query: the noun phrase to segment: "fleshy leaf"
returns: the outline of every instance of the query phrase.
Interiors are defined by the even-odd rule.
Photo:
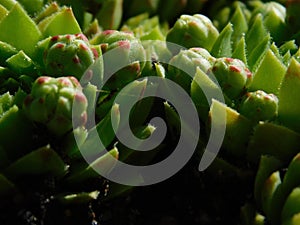
[[[272,156],[267,155],[263,155],[260,160],[259,167],[256,175],[254,187],[254,196],[257,203],[260,209],[262,206],[262,190],[264,186],[265,185],[266,185],[265,181],[270,177],[272,173],[273,173],[282,167],[283,163],[279,160]]]
[[[296,52],[298,50],[298,46],[296,45],[295,40],[291,40],[289,41],[288,41],[281,45],[279,49],[280,53],[283,55],[289,51],[294,52]]]
[[[268,33],[265,28],[263,24],[262,14],[258,14],[255,18],[253,23],[250,27],[246,35],[246,41],[247,47],[249,54],[249,56],[252,52],[261,42],[267,35]]]
[[[228,23],[226,27],[222,30],[214,44],[212,48],[211,53],[214,57],[231,57],[232,51],[231,43],[231,39],[233,32],[233,27],[231,23]]]
[[[289,165],[284,177],[283,181],[284,187],[285,189],[290,191],[295,187],[299,186],[300,184],[300,153],[299,153],[295,155]]]
[[[34,53],[36,43],[40,40],[41,34],[34,22],[27,14],[23,8],[19,4],[15,4],[15,6],[11,9],[9,13],[0,23],[0,40],[8,43],[15,47],[19,50],[23,50],[27,54],[30,56]],[[20,41],[20,37],[22,37],[22,41]]]
[[[300,213],[300,188],[298,187],[294,189],[288,197],[283,207],[282,212],[282,217],[281,215],[282,221],[286,221],[287,219],[292,218],[295,214]]]
[[[100,153],[107,147],[111,144],[115,137],[115,133],[112,126],[112,118],[113,116],[115,122],[116,122],[115,126],[119,126],[120,118],[120,111],[119,106],[118,104],[114,104],[109,112],[96,126],[89,131],[88,136],[85,141],[81,147],[82,151],[84,151],[86,155],[88,155],[92,157],[99,154]],[[102,146],[98,146],[98,139],[100,139],[102,143]]]
[[[102,176],[98,172],[93,169],[99,167],[100,169],[102,174],[107,174],[112,170],[115,165],[115,162],[111,157],[118,159],[119,155],[119,151],[115,146],[114,148],[100,157],[98,158],[89,165],[83,164],[85,165],[78,165],[67,179],[67,182],[71,184],[74,183],[79,183],[92,178],[96,178]]]
[[[31,175],[42,175],[49,174],[60,177],[64,175],[67,171],[67,167],[58,154],[52,149],[48,146],[46,146],[31,152],[28,154],[22,157],[16,161],[7,168],[5,169],[4,174],[9,176],[15,178],[22,176]]]
[[[282,209],[286,200],[294,188],[300,185],[300,154],[298,153],[293,159],[289,165],[286,173],[281,184],[274,193],[270,206],[269,215],[270,220],[271,224],[277,225],[281,224],[280,222]]]
[[[150,162],[154,157],[157,153],[157,148],[156,150],[152,149],[149,151],[144,152],[136,151],[136,149],[143,149],[143,142],[139,142],[134,144],[134,143],[129,147],[120,143],[117,144],[118,149],[120,153],[120,160],[129,164],[140,165],[144,165]],[[155,131],[156,129],[153,125],[149,124],[141,127],[137,127],[132,131],[136,137],[142,140],[147,138],[151,136]],[[125,134],[120,134],[123,135],[127,135]]]
[[[22,50],[16,54],[7,59],[6,62],[8,66],[8,68],[15,72],[19,74],[31,74],[31,76],[34,72],[35,68],[34,62],[30,59],[32,58],[28,57]]]
[[[237,4],[237,6],[233,15],[230,20],[230,24],[231,22],[233,25],[233,32],[232,36],[233,48],[235,48],[240,41],[244,34],[247,32],[248,28],[248,24],[244,14],[242,11],[240,4]]]
[[[234,58],[239,59],[245,63],[246,66],[247,64],[247,54],[246,49],[245,36],[242,36],[239,41],[236,45],[232,54],[232,58]]]
[[[206,94],[210,94],[210,96],[214,96],[214,93],[219,93],[217,92],[221,89],[220,88],[215,82],[211,80],[209,76],[205,73],[198,67],[194,78],[191,84],[191,89],[190,94],[195,105],[198,111],[198,113],[202,121],[206,121],[208,114],[209,110],[209,106],[211,103],[212,99],[207,99],[202,89],[203,88],[205,88],[205,92]],[[200,88],[198,84],[202,84]]]
[[[81,33],[81,30],[79,25],[73,13],[71,8],[65,7],[58,12],[53,14],[49,17],[46,17],[44,20],[39,23],[39,27],[45,38],[49,36],[61,35],[68,34],[74,34]]]
[[[35,20],[36,24],[38,24],[47,17],[48,17],[57,12],[61,9],[60,8],[56,2],[51,2],[51,4],[47,5],[44,9],[44,10],[39,13],[34,19],[34,22]]]
[[[300,133],[300,116],[299,118],[300,110],[299,98],[300,94],[300,63],[293,58],[288,68],[282,83],[279,94],[279,106],[278,115],[279,119],[283,124],[296,131]]]
[[[271,206],[273,199],[274,194],[280,186],[282,183],[279,171],[275,171],[277,172],[272,173],[270,177],[267,178],[262,188],[261,198],[262,202],[262,208],[264,212],[265,212],[268,216],[270,211],[272,206]]]
[[[96,16],[98,20],[99,24],[104,30],[111,29],[118,29],[120,25],[122,17],[122,10],[123,12],[122,6],[123,0],[105,0],[101,9]]]
[[[25,9],[30,15],[33,15],[41,10],[44,4],[44,0],[18,0]]]
[[[269,34],[262,38],[262,40],[248,55],[248,65],[252,72],[255,72],[262,58],[265,54],[269,47],[271,38]],[[249,53],[249,47],[247,44],[247,50]]]
[[[181,124],[179,115],[177,114],[175,110],[168,102],[164,102],[164,110],[165,112],[168,129],[170,133],[172,138],[176,139],[176,137],[180,132]]]
[[[255,128],[253,136],[251,137],[247,151],[248,156],[248,160],[254,162],[258,162],[261,155],[271,155],[285,162],[291,160],[294,155],[298,153],[298,149],[300,145],[300,135],[289,129],[285,127],[278,125],[270,123],[264,123],[260,122]]]
[[[227,106],[217,101],[213,101],[213,103],[210,109],[214,108],[214,104],[220,105],[217,107],[221,107],[226,110],[226,130],[223,145],[227,152],[231,154],[235,157],[239,157],[245,155],[246,153],[246,147],[248,143],[249,137],[251,133],[253,125],[251,121],[246,118],[238,113],[238,112]],[[209,116],[210,120],[211,114],[211,110]]]
[[[4,93],[6,94],[0,95],[0,119],[4,113],[9,110],[10,107],[12,106],[14,97],[10,94],[9,93],[9,92]]]
[[[253,75],[254,77],[252,82],[249,88],[250,91],[262,90],[268,93],[271,93],[278,94],[281,83],[286,71],[286,68],[270,49],[269,49],[262,60],[259,66]]]
[[[5,64],[6,59],[7,59],[18,52],[14,47],[9,44],[5,42],[0,41],[0,63],[1,65]]]
[[[20,156],[30,149],[34,146],[34,128],[32,123],[27,119],[22,111],[15,105],[14,105],[0,117],[0,134],[1,138],[0,140],[0,144],[7,153],[9,159],[14,159]]]

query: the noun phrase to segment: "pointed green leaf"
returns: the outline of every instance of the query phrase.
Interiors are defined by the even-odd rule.
[[[10,177],[17,178],[22,176],[31,175],[41,175],[50,174],[59,177],[65,175],[66,171],[67,171],[67,167],[58,154],[52,149],[48,146],[37,149],[22,157],[16,161],[7,168],[5,169],[4,174]]]
[[[83,88],[83,92],[87,99],[88,103],[87,113],[88,115],[88,119],[93,117],[95,114],[94,110],[95,110],[96,97],[97,91],[97,87],[94,85],[90,83],[89,83]]]
[[[180,133],[181,123],[179,115],[176,113],[175,109],[171,107],[171,106],[168,102],[164,102],[164,108],[166,119],[167,124],[168,128],[168,132],[170,132],[172,138],[176,139],[177,137]]]
[[[0,41],[0,64],[3,65],[8,58],[12,56],[18,52],[14,47],[9,44],[5,42]]]
[[[15,72],[19,74],[28,74],[33,75],[31,74],[35,73],[35,67],[34,63],[30,57],[29,57],[21,50],[16,54],[7,59],[6,61],[8,68]]]
[[[278,117],[281,122],[288,127],[300,133],[300,116],[299,118],[300,110],[299,98],[300,94],[300,63],[293,58],[292,59],[290,65],[288,68],[282,83],[279,94],[279,102]]]
[[[262,58],[265,54],[269,47],[270,43],[270,36],[269,34],[262,38],[262,40],[248,55],[248,65],[251,71],[254,72],[255,72],[257,68],[260,63]],[[249,47],[247,44],[247,50],[249,53]]]
[[[62,148],[64,153],[68,156],[70,160],[75,160],[82,159],[82,156],[80,150],[79,150],[86,139],[88,134],[87,130],[83,127],[78,127],[78,128],[71,130],[73,131],[69,133],[65,136],[64,137],[62,141],[61,139],[62,144]]]
[[[20,156],[25,152],[31,149],[34,144],[34,128],[32,122],[27,119],[22,111],[15,105],[14,105],[0,117],[0,145],[7,151],[7,155],[10,160],[14,159]]]
[[[291,218],[296,214],[300,213],[300,188],[298,187],[294,189],[293,190],[288,197],[283,207],[282,211],[282,215],[281,217],[282,221],[285,221]]]
[[[8,92],[5,93],[1,95],[0,96],[0,119],[4,113],[10,109],[13,103],[14,98],[13,95],[12,95]]]
[[[286,52],[282,58],[282,63],[287,66],[289,66],[289,64],[291,60],[292,57],[290,51]]]
[[[213,101],[209,115],[211,121],[212,109],[216,106],[220,107],[224,110],[226,110],[226,129],[225,136],[223,142],[223,146],[226,150],[229,153],[235,157],[240,157],[245,155],[246,153],[246,146],[247,146],[250,134],[251,134],[253,125],[252,122],[245,117],[239,114],[238,112],[231,108],[217,101]]]
[[[116,103],[120,105],[120,110],[122,114],[122,108],[127,109],[126,107],[128,103],[131,104],[129,103],[136,102],[135,106],[131,109],[129,117],[136,121],[134,122],[133,120],[133,124],[138,124],[140,125],[145,122],[145,121],[149,114],[149,108],[142,108],[146,105],[143,105],[143,100],[145,91],[150,90],[151,90],[151,93],[155,93],[157,86],[158,85],[148,85],[148,80],[147,78],[143,78],[143,80],[139,81],[140,80],[136,80],[127,85],[126,88],[123,88],[122,92],[118,94],[116,101]],[[120,128],[121,130],[123,127],[123,125],[125,121],[121,121]],[[134,116],[138,116],[141,118],[134,118]],[[144,102],[148,102],[145,98]],[[152,98],[149,103],[154,100]],[[140,114],[138,114],[139,112],[140,110]],[[133,111],[136,110],[135,112]]]
[[[122,17],[122,10],[123,12],[122,6],[123,0],[105,0],[101,9],[96,16],[98,20],[99,24],[104,30],[111,29],[118,29],[120,25]]]
[[[289,166],[285,175],[282,183],[281,184],[274,193],[270,206],[269,214],[270,220],[271,223],[277,225],[281,224],[280,222],[282,209],[286,200],[294,188],[300,185],[300,153],[298,153],[293,159]]]
[[[249,88],[250,91],[262,90],[268,93],[271,93],[278,94],[281,83],[286,71],[286,68],[270,49],[269,49],[265,55],[257,69],[253,75],[253,80]]]
[[[271,155],[283,161],[283,162],[287,162],[291,160],[294,155],[298,153],[299,148],[300,144],[300,135],[289,129],[285,127],[278,125],[270,123],[263,123],[261,122],[255,127],[253,136],[250,139],[249,145],[247,150],[248,160],[254,162],[258,162],[261,155]]]
[[[214,44],[211,51],[211,54],[216,57],[231,57],[232,51],[232,46],[231,48],[232,43],[231,39],[233,32],[233,28],[231,23],[228,23],[226,27],[222,30]]]
[[[76,167],[70,175],[66,180],[69,184],[78,183],[82,182],[86,180],[99,177],[103,174],[108,174],[113,168],[115,166],[116,160],[119,156],[119,152],[117,148],[115,146],[114,148],[100,157],[98,158],[89,165],[84,164],[82,165],[77,165]],[[101,175],[96,169],[102,171],[101,172]]]
[[[283,163],[279,160],[272,156],[266,155],[262,155],[264,156],[261,156],[259,165],[257,173],[255,178],[254,189],[254,196],[259,208],[262,209],[262,192],[263,188],[266,184],[266,180],[271,176],[271,174],[280,169],[283,165]]]
[[[44,4],[44,0],[18,0],[19,4],[20,2],[21,4],[25,9],[28,13],[28,14],[33,15],[36,13],[38,13],[41,9],[42,11],[42,8]]]
[[[59,35],[68,34],[74,34],[81,33],[81,30],[79,25],[73,13],[71,8],[65,7],[58,11],[60,12],[55,13],[48,17],[47,17],[42,21],[38,25],[44,37]]]
[[[220,90],[220,87],[214,82],[210,79],[210,77],[199,68],[197,68],[196,73],[191,84],[191,89],[190,94],[193,101],[197,109],[199,116],[202,121],[206,121],[208,115],[209,109],[212,99],[207,99],[202,89],[204,89],[206,94],[210,94],[208,95],[213,96]],[[201,86],[197,85],[200,84]]]
[[[53,14],[59,11],[60,9],[60,8],[56,2],[51,2],[51,4],[50,4],[46,6],[45,6],[44,10],[37,15],[33,20],[34,20],[36,24],[38,24],[47,17],[48,17]]]
[[[36,43],[40,40],[41,34],[34,22],[27,14],[23,8],[19,4],[15,4],[15,6],[11,9],[9,13],[0,23],[0,40],[8,43],[15,47],[19,50],[23,50],[27,54],[30,56],[34,53]],[[20,37],[22,37],[22,41],[20,41]]]
[[[112,117],[115,122],[115,126],[119,128],[120,116],[120,109],[118,104],[114,104],[109,113],[93,128],[88,132],[88,136],[85,141],[81,147],[81,151],[84,151],[86,155],[94,156],[97,155],[110,145],[115,138],[115,133],[112,126]],[[101,142],[101,146],[98,145],[100,140]]]
[[[246,47],[245,38],[246,37],[242,36],[238,43],[236,45],[232,54],[232,58],[234,58],[239,59],[245,63],[246,66],[247,64],[247,56]]]
[[[292,40],[288,41],[281,45],[279,49],[280,52],[283,56],[286,52],[290,51],[293,52],[297,52],[298,48],[298,47],[295,42],[295,40]]]
[[[300,185],[300,153],[296,154],[289,165],[283,180],[284,186],[284,188],[290,191],[295,187]]]
[[[255,18],[253,23],[250,27],[246,35],[246,41],[247,49],[250,56],[252,52],[261,42],[268,34],[263,24],[263,19],[261,14],[258,14]]]
[[[230,20],[233,26],[233,32],[232,36],[233,48],[235,48],[240,41],[241,39],[247,31],[248,29],[248,23],[242,10],[240,4],[238,4],[233,15]]]
[[[273,173],[266,179],[262,188],[261,197],[261,202],[263,211],[268,215],[272,207],[271,206],[273,199],[274,194],[277,190],[278,187],[282,184],[279,171],[277,171]]]
[[[120,160],[124,162],[129,164],[140,165],[144,166],[146,164],[150,162],[157,153],[157,151],[152,149],[151,151],[141,152],[135,150],[143,149],[143,140],[142,142],[136,143],[132,143],[132,145],[128,147],[122,144],[123,143],[118,143],[117,146],[120,153]],[[134,128],[132,132],[136,137],[142,140],[148,138],[155,132],[156,128],[150,124],[147,124],[149,125]],[[120,134],[123,135],[127,135],[125,134]]]

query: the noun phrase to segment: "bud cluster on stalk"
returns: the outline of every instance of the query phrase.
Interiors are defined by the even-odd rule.
[[[61,77],[57,78],[42,76],[37,79],[33,84],[31,93],[26,98],[24,102],[24,108],[28,117],[33,121],[44,124],[52,132],[56,135],[62,135],[71,130],[72,128],[72,119],[76,121],[76,126],[84,126],[87,120],[87,100],[82,91],[81,85],[75,77]],[[76,112],[72,114],[72,109],[74,104],[77,104]]]
[[[89,42],[85,35],[80,33],[81,34],[69,35],[60,35],[51,37],[47,46],[43,53],[43,61],[45,66],[45,70],[46,74],[53,76],[74,76],[78,79],[80,79],[91,64],[93,64],[99,56],[99,51],[94,47],[90,46]]]
[[[225,129],[219,154],[209,169],[209,173],[216,177],[228,171],[250,187],[255,186],[253,193],[249,191],[243,201],[252,206],[248,212],[244,207],[245,225],[261,224],[280,225],[300,224],[300,178],[299,174],[300,122],[300,74],[299,23],[297,19],[298,2],[290,0],[277,2],[247,1],[232,3],[226,0],[214,4],[210,1],[195,0],[173,1],[154,0],[148,1],[109,0],[69,1],[72,7],[64,6],[65,1],[49,2],[45,6],[41,0],[28,1],[0,0],[0,200],[12,201],[21,208],[30,204],[21,200],[24,193],[30,196],[31,190],[26,183],[27,177],[39,184],[50,178],[59,184],[49,193],[49,199],[59,200],[62,204],[85,203],[95,200],[99,195],[99,175],[93,168],[105,165],[105,172],[109,173],[116,165],[109,155],[137,165],[152,162],[177,142],[181,127],[189,132],[189,126],[182,122],[179,113],[168,99],[143,98],[148,88],[158,92],[162,90],[175,95],[171,88],[150,82],[147,76],[155,76],[164,81],[171,80],[184,90],[193,101],[202,125],[196,154],[201,156],[205,144],[215,135],[212,129]],[[117,98],[137,101],[130,113],[130,124],[134,134],[142,139],[146,139],[158,130],[154,124],[148,124],[148,119],[162,112],[169,132],[159,148],[146,154],[136,154],[134,149],[119,142],[116,132],[127,134],[131,131],[122,129],[124,124],[120,116],[124,106],[113,100]],[[88,165],[82,155],[82,151],[93,161]],[[103,144],[100,149],[95,141],[99,136]],[[134,143],[136,148],[141,147],[143,143]],[[40,192],[46,190],[37,185]],[[118,190],[113,196],[125,190]],[[123,11],[126,21],[122,21]],[[103,149],[111,149],[108,153]]]

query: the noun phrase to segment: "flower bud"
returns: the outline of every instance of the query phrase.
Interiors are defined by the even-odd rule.
[[[278,110],[278,98],[273,94],[268,94],[263,91],[259,90],[255,92],[251,92],[247,93],[243,101],[240,106],[240,110],[239,108],[240,113],[252,120],[257,121],[261,121],[270,120],[274,118],[277,114]]]
[[[31,120],[45,125],[49,131],[58,136],[64,135],[64,134],[72,129],[72,119],[75,123],[76,127],[84,126],[87,120],[87,100],[81,89],[80,85],[76,78],[72,77],[63,77],[55,78],[44,76],[37,79],[33,84],[31,92],[24,101],[24,108],[27,115]],[[73,105],[76,106],[73,111]]]

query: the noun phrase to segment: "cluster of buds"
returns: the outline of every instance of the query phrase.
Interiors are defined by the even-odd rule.
[[[33,121],[43,124],[47,127],[49,131],[58,136],[62,136],[72,129],[73,120],[75,123],[76,127],[84,126],[87,121],[87,98],[83,93],[80,85],[78,81],[75,77],[63,77],[55,78],[44,76],[37,79],[33,84],[31,92],[26,98],[24,102],[24,108],[28,117]],[[73,110],[74,103],[76,106]]]
[[[202,71],[206,73],[211,67],[215,60],[206,49],[202,48],[191,48],[187,50],[182,50],[170,60],[168,68],[168,72],[167,77],[172,80],[179,84],[189,93],[191,85],[192,79],[196,72],[196,68],[199,67]]]
[[[263,156],[261,159],[255,183],[255,192],[257,203],[261,209],[265,218],[270,224],[279,225],[279,224],[286,225],[295,225],[300,223],[300,205],[299,201],[300,193],[299,180],[300,176],[299,172],[300,166],[300,154],[298,153],[291,161],[288,166],[286,171],[284,173],[279,170],[283,168],[283,164],[280,160],[270,156]]]
[[[105,76],[105,80],[109,79],[108,80],[105,85],[108,89],[113,90],[119,89],[139,77],[145,65],[146,58],[145,51],[140,41],[134,37],[132,33],[113,30],[107,30],[102,32],[96,36],[91,40],[91,43],[100,45],[103,53],[104,68]]]
[[[219,33],[209,18],[201,14],[196,14],[192,16],[190,15],[183,15],[176,21],[175,25],[171,28],[166,37],[167,42],[175,43],[186,48],[197,47],[201,47],[206,49],[210,51],[219,35]]]
[[[53,76],[74,76],[78,79],[80,79],[89,66],[99,57],[99,51],[95,48],[90,45],[88,40],[83,34],[79,34],[71,35],[62,35],[54,36],[50,39],[47,47],[44,51],[43,57],[43,61],[45,66],[46,74]]]
[[[278,112],[278,98],[273,94],[268,94],[263,91],[259,90],[258,91],[245,93],[246,94],[240,106],[239,112],[243,115],[244,115],[250,119],[256,121],[261,121],[270,120],[276,117]]]
[[[252,74],[245,64],[240,60],[238,59],[222,57],[223,58],[217,58],[214,63],[212,67],[212,72],[216,78],[223,91],[230,99],[234,99],[240,96],[243,91],[248,87],[252,80]]]

